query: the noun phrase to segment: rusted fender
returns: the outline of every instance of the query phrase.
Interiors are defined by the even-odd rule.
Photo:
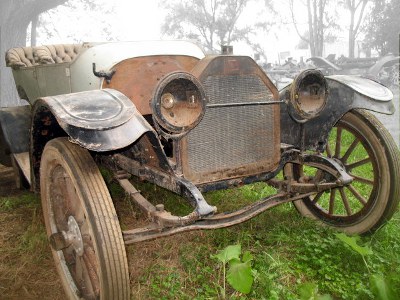
[[[280,98],[283,102],[281,106],[281,142],[306,150],[324,149],[328,135],[332,128],[344,114],[353,109],[364,109],[386,114],[393,114],[395,110],[394,106],[392,102],[393,95],[391,91],[382,85],[372,80],[356,76],[342,75],[325,76],[328,84],[328,94],[327,103],[323,111],[316,117],[302,124],[298,123],[291,117],[288,109],[290,85],[280,91]]]
[[[117,90],[109,89],[102,89],[47,97],[41,98],[34,103],[33,114],[32,139],[41,138],[45,135],[53,135],[52,131],[57,129],[57,125],[63,129],[69,136],[71,141],[76,143],[89,150],[101,152],[119,149],[130,145],[146,132],[153,129],[138,111],[133,103],[124,95]],[[54,118],[58,122],[54,125]]]

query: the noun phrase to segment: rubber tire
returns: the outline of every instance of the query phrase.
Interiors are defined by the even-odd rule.
[[[400,160],[398,148],[389,132],[383,126],[373,115],[362,109],[355,109],[345,114],[338,123],[344,123],[358,130],[364,137],[374,153],[378,164],[378,169],[380,173],[379,179],[379,184],[376,195],[373,200],[370,197],[369,201],[375,201],[374,205],[369,210],[362,219],[350,224],[343,225],[330,222],[326,222],[317,214],[309,209],[303,200],[298,200],[293,203],[297,210],[304,216],[320,220],[329,225],[340,229],[350,234],[357,234],[372,233],[390,219],[396,210],[400,199],[400,187],[399,183],[400,175]],[[292,172],[291,176],[297,177]]]
[[[81,206],[85,214],[90,232],[98,267],[96,271],[100,285],[99,299],[129,299],[130,289],[128,267],[125,248],[119,223],[112,200],[104,181],[93,159],[88,151],[75,144],[70,143],[66,138],[57,138],[47,143],[43,152],[41,161],[40,178],[41,197],[46,228],[48,236],[56,232],[51,214],[50,182],[53,170],[61,166],[69,177],[75,190]],[[66,293],[69,299],[79,299],[80,295],[74,291],[75,282],[71,287],[73,279],[65,261],[62,260],[61,251],[52,250],[53,256]]]

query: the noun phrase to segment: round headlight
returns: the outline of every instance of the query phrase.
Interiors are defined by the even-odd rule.
[[[191,129],[199,123],[204,114],[206,98],[204,90],[198,80],[192,74],[185,72],[174,72],[164,76],[156,88],[154,94],[151,104],[153,112],[153,117],[160,126],[169,133],[177,134],[178,133],[182,133]]]
[[[305,70],[298,75],[294,80],[291,87],[290,96],[290,101],[296,115],[295,118],[298,119],[309,120],[319,115],[319,114],[324,108],[326,104],[328,93],[328,88],[326,80],[323,75],[319,70]]]

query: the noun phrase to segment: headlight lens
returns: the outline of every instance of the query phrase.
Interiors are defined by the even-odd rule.
[[[317,70],[305,70],[296,77],[292,84],[290,98],[291,105],[294,109],[295,118],[298,119],[309,120],[319,115],[324,108],[326,104],[328,93],[327,83],[326,80],[321,72]]]
[[[173,134],[182,133],[191,129],[199,123],[204,114],[206,98],[204,90],[198,80],[192,74],[185,72],[173,72],[164,77],[157,86],[151,103],[153,112],[153,117],[158,124],[166,131]]]

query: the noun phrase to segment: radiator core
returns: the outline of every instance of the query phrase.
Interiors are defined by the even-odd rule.
[[[244,105],[246,106],[207,107],[204,117],[197,127],[192,130],[187,136],[184,143],[185,153],[184,157],[183,170],[185,177],[196,183],[202,183],[257,174],[263,172],[271,171],[279,161],[279,107],[275,105]],[[257,74],[247,74],[243,75],[212,75],[205,78],[202,83],[205,89],[210,104],[269,102],[274,100],[272,93]]]

